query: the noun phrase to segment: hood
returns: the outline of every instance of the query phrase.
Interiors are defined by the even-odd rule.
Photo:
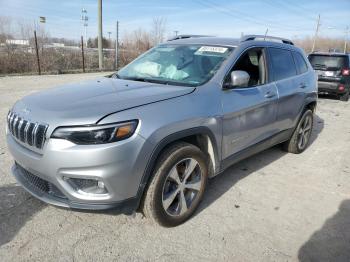
[[[73,125],[81,125],[94,124],[100,119],[108,114],[121,111],[151,103],[173,98],[191,93],[196,88],[190,87],[174,86],[132,81],[102,77],[94,80],[71,84],[66,85],[43,91],[25,97],[15,104],[13,111],[27,119],[56,126]]]

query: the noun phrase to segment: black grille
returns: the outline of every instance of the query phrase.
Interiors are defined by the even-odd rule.
[[[43,124],[29,122],[29,121],[22,118],[13,112],[9,112],[7,119],[8,124],[8,128],[11,134],[15,137],[20,141],[29,145],[37,148],[42,149],[45,143],[46,133],[48,126]]]
[[[22,167],[20,165],[16,164],[17,168],[19,169],[22,176],[26,181],[28,183],[43,193],[46,193],[54,196],[57,197],[66,199],[65,195],[53,184],[37,176],[36,176]]]

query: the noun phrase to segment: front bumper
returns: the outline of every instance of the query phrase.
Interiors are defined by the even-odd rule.
[[[143,173],[147,163],[145,155],[145,151],[149,150],[147,142],[140,136],[136,134],[130,138],[120,142],[102,145],[91,145],[86,146],[76,145],[68,141],[59,139],[49,139],[45,145],[42,154],[30,150],[19,143],[13,138],[11,134],[7,134],[7,141],[8,147],[16,162],[12,169],[12,173],[20,184],[29,192],[36,197],[47,203],[63,207],[98,210],[119,207],[125,214],[130,210],[135,209],[138,202],[137,195]],[[70,178],[97,179],[102,181],[107,189],[108,193],[100,195],[92,194],[82,194],[75,190],[65,179]]]

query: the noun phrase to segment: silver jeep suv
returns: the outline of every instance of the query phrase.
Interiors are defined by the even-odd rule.
[[[15,160],[12,172],[20,184],[34,196],[50,204],[79,209],[96,209],[118,208],[121,212],[129,214],[139,209],[147,216],[164,226],[175,226],[185,221],[194,213],[204,195],[208,178],[214,177],[236,162],[265,149],[281,143],[288,152],[301,153],[307,147],[312,130],[314,112],[317,100],[316,76],[304,53],[287,39],[262,36],[246,36],[239,40],[224,38],[187,36],[181,39],[173,39],[150,50],[112,76],[64,86],[30,95],[18,101],[8,113],[7,138],[8,147]]]

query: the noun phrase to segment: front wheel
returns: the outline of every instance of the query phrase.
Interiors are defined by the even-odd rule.
[[[206,157],[204,153],[197,147],[191,144],[181,142],[173,145],[166,149],[161,155],[159,159],[143,201],[143,212],[145,216],[164,226],[169,227],[176,226],[184,222],[194,213],[200,202],[203,196],[207,182],[208,172]]]
[[[283,149],[288,152],[296,154],[302,153],[307,147],[309,143],[313,127],[313,112],[310,110],[306,110],[299,121],[297,126],[291,138],[283,144]]]

